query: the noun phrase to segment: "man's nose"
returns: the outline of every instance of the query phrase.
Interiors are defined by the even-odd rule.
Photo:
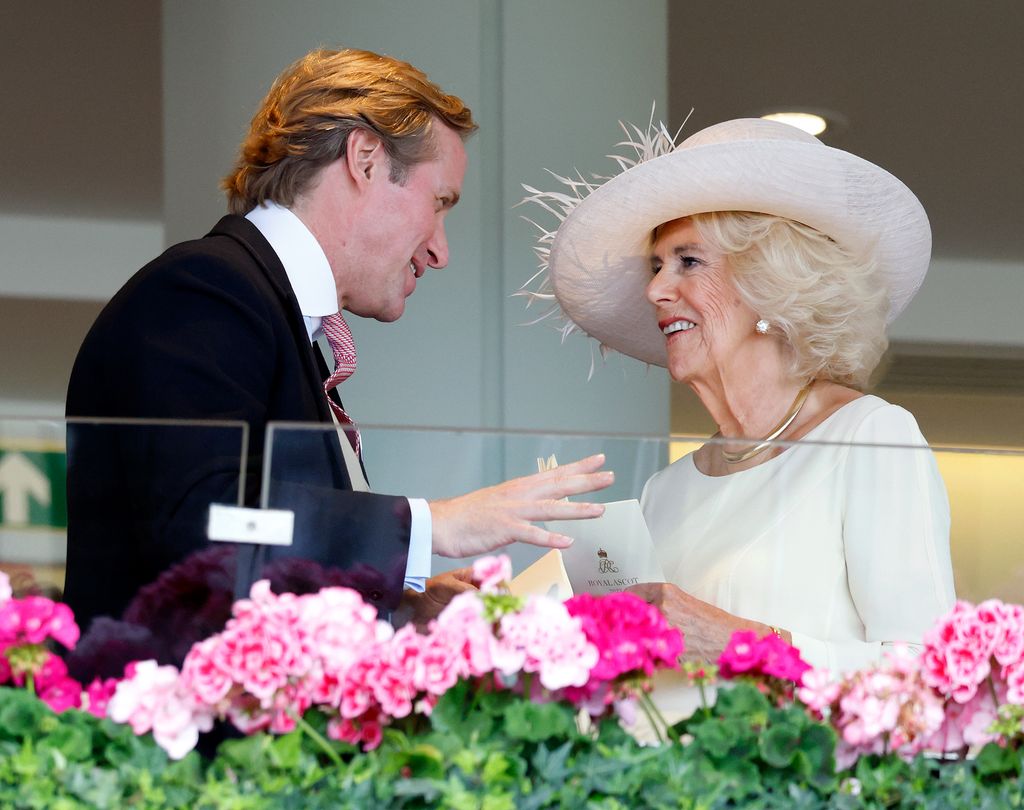
[[[443,225],[439,225],[436,231],[426,245],[428,256],[427,264],[431,267],[438,269],[446,267],[449,260],[449,252],[447,239],[445,230]]]

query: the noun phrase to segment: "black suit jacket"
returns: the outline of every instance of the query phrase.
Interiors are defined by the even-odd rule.
[[[103,310],[84,341],[73,368],[67,396],[67,416],[175,420],[239,420],[249,425],[244,502],[259,505],[266,425],[272,421],[331,423],[321,375],[295,298],[281,262],[256,227],[243,217],[228,215],[205,238],[173,246],[131,278]],[[73,421],[68,427],[68,559],[65,597],[83,625],[99,614],[118,617],[137,592],[169,568],[209,546],[204,535],[210,502],[236,502],[241,441],[238,432],[214,426],[191,430],[169,424],[126,425]],[[410,515],[406,498],[353,492],[334,432],[296,430],[274,447],[270,506],[296,510],[295,544],[289,549],[272,549],[268,555],[332,569],[330,582],[351,585],[381,609],[393,609],[400,599],[408,550]]]

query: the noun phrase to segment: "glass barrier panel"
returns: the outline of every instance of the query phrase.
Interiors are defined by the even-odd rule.
[[[331,584],[355,587],[386,616],[400,606],[406,577],[410,515],[407,498],[446,499],[600,452],[616,475],[615,485],[586,499],[609,503],[641,498],[661,578],[731,614],[783,628],[812,642],[835,631],[865,643],[903,640],[900,621],[916,612],[942,612],[953,595],[976,602],[989,597],[1024,602],[1024,545],[1018,541],[1024,501],[1024,450],[818,442],[774,443],[747,463],[725,464],[722,458],[738,444],[685,436],[659,437],[363,426],[358,441],[366,471],[355,454],[355,442],[334,426],[274,424],[252,450],[244,424],[0,419],[0,563],[20,593],[41,592],[67,600],[86,632],[70,662],[76,675],[117,674],[124,661],[148,657],[178,663],[191,643],[221,629],[234,600],[259,578],[268,578],[274,591],[309,592]],[[206,535],[211,503],[287,510],[295,516],[290,546],[211,542]],[[599,583],[617,572],[624,586],[641,547],[613,533],[586,561],[594,570],[575,582]],[[534,565],[547,551],[516,543],[507,548],[517,575]],[[424,568],[433,574],[464,565],[466,561],[434,557]],[[350,491],[357,470],[370,479],[375,494]],[[557,528],[579,538],[588,532],[580,521]],[[854,652],[830,653],[839,664],[860,653]]]
[[[361,425],[360,440],[365,471],[374,492],[431,500],[448,498],[537,472],[539,464],[564,464],[598,453],[606,454],[606,468],[615,470],[616,482],[593,499],[604,502],[636,498],[648,477],[667,463],[669,444],[663,437],[499,431],[464,429],[410,428]],[[309,504],[311,476],[339,480],[343,475],[340,442],[346,439],[343,429],[332,426],[272,424],[268,431],[263,493],[267,507],[316,511],[316,519],[305,520],[296,513],[296,548],[318,545],[324,553],[307,553],[307,557],[326,563],[326,545],[320,539],[332,530],[317,524],[328,516]],[[547,550],[517,543],[504,549],[517,571],[531,564]],[[436,573],[462,566],[467,562],[434,556],[431,568]],[[271,550],[270,556],[288,555],[287,550]]]
[[[450,430],[362,426],[360,439],[366,470],[375,492],[429,499],[447,498],[531,473],[553,456],[560,465],[602,451],[617,476],[614,486],[589,498],[603,503],[640,498],[647,487],[642,509],[665,581],[736,616],[791,630],[811,649],[813,638],[851,641],[846,647],[817,649],[841,669],[868,653],[852,641],[875,646],[900,641],[920,642],[921,632],[956,599],[1024,601],[1024,544],[1019,541],[1024,505],[1024,449],[934,447],[886,442],[775,442],[747,461],[724,463],[724,454],[748,448],[755,442],[710,440],[686,436],[571,435],[508,431]],[[296,510],[297,548],[275,551],[279,558],[312,559],[323,565],[373,551],[373,518],[367,511],[365,524],[332,523],[332,508],[319,504],[309,477],[313,450],[335,459],[337,480],[341,480],[345,434],[334,427],[275,425],[268,433],[263,495],[266,505]],[[591,583],[600,582],[601,567],[628,570],[635,548],[613,538],[595,553]],[[545,554],[544,549],[518,544],[506,548],[518,575]],[[465,562],[435,557],[430,568],[435,574]],[[378,567],[377,573],[394,588],[398,577],[392,567],[389,577]],[[318,556],[303,550],[302,543],[319,544]],[[559,529],[571,534],[573,523]]]
[[[155,658],[162,663],[179,663],[190,644],[223,627],[234,598],[237,548],[207,540],[207,527],[211,503],[238,505],[246,501],[257,506],[259,474],[246,474],[248,430],[244,423],[141,420],[44,420],[1,418],[0,427],[0,567],[9,575],[16,597],[35,593],[68,603],[83,634],[67,661],[73,676],[86,683],[95,676],[120,676],[127,661]]]

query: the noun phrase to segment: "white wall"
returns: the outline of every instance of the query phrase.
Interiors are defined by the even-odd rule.
[[[0,244],[3,248],[0,282],[0,296],[102,301],[109,299],[137,269],[157,255],[163,249],[164,231],[161,221],[125,220],[107,218],[53,217],[8,214],[0,216]]]
[[[933,259],[921,290],[891,327],[890,338],[895,340],[1011,346],[1024,347],[1024,329],[1022,325],[1021,308],[1024,303],[1024,264],[1017,262],[980,261],[976,259],[939,257]]]

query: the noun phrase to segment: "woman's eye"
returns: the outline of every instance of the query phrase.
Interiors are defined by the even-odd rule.
[[[698,258],[690,256],[681,256],[679,259],[681,267],[685,269],[691,269],[698,266],[703,263]]]

